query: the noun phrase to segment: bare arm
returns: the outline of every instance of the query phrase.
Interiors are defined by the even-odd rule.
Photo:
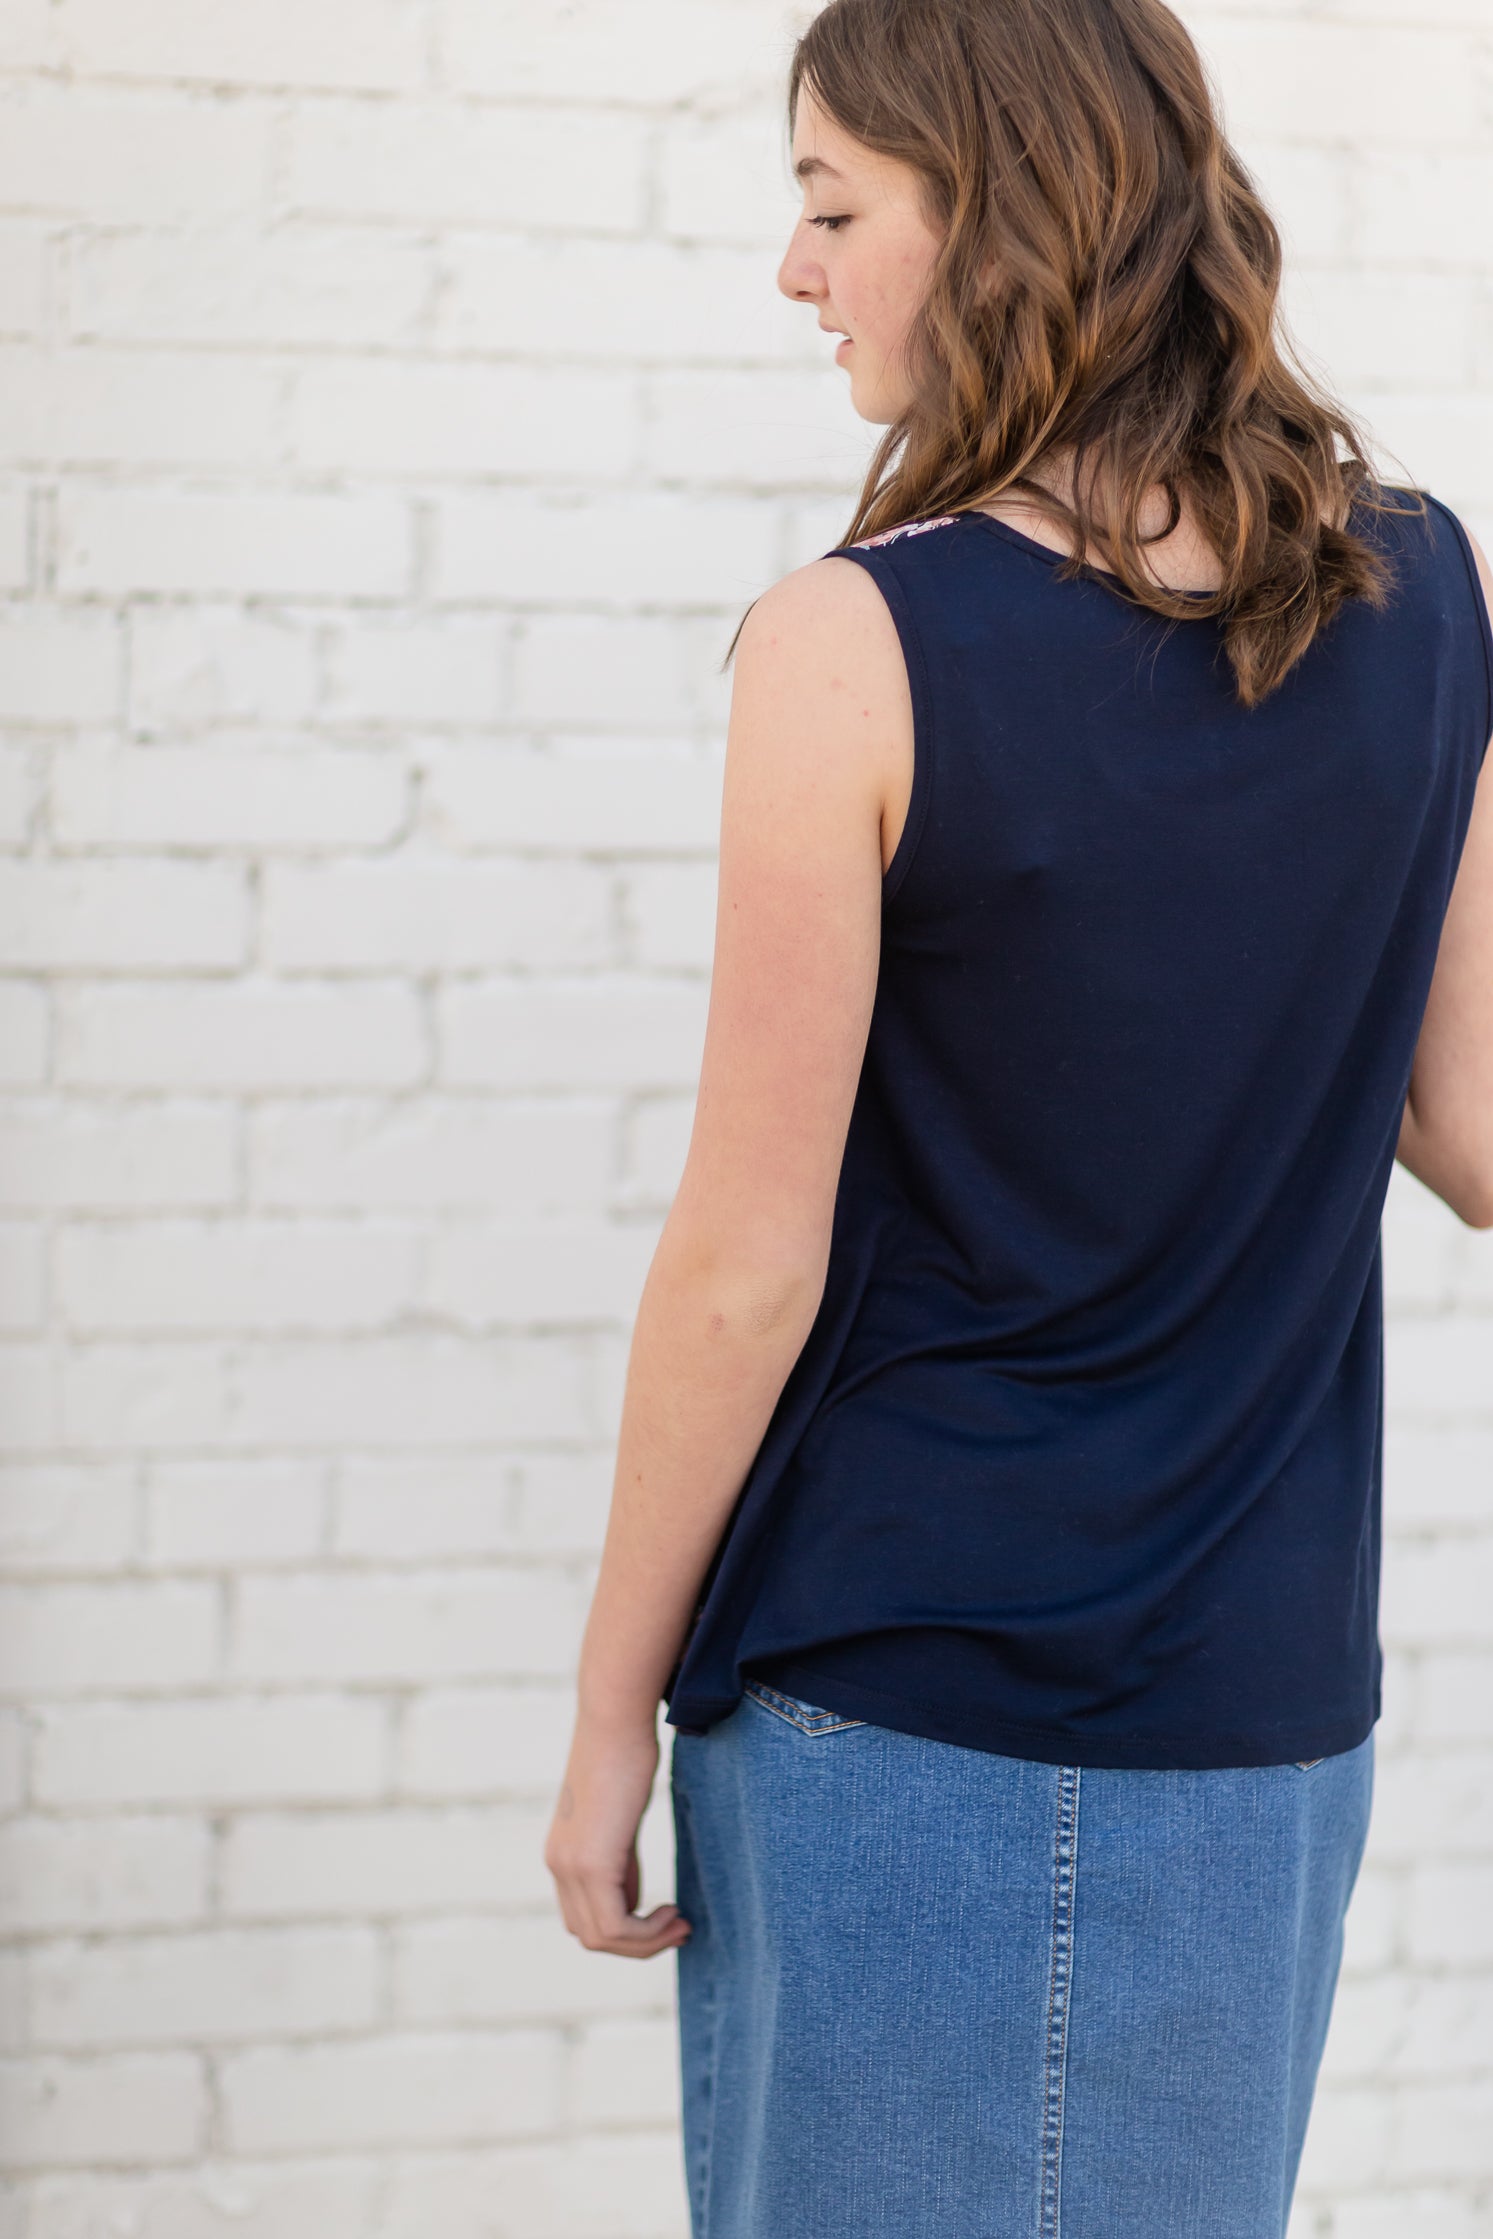
[[[1493,1228],[1493,752],[1484,763],[1465,846],[1441,938],[1435,971],[1416,1053],[1397,1154],[1401,1162],[1472,1227]],[[1485,597],[1493,609],[1493,569],[1474,542]]]
[[[637,1919],[636,1830],[657,1767],[656,1712],[711,1557],[822,1296],[839,1171],[872,1010],[879,961],[883,806],[891,755],[910,744],[912,715],[905,670],[892,619],[865,572],[844,559],[815,562],[775,586],[755,606],[739,640],[726,753],[715,951],[700,1083],[686,1165],[644,1287],[630,1348],[610,1519],[581,1657],[576,1735],[546,1853],[568,1927],[589,1947],[644,1957],[679,1943],[688,1929],[670,1905]]]

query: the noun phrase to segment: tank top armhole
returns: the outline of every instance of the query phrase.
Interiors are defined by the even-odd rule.
[[[1485,685],[1485,722],[1483,727],[1479,759],[1480,766],[1486,758],[1489,743],[1493,736],[1493,623],[1477,564],[1466,529],[1457,514],[1427,490],[1420,494],[1449,522],[1453,530],[1466,572],[1473,605],[1479,623]]]
[[[884,908],[900,889],[911,866],[926,819],[932,782],[932,718],[931,697],[921,641],[907,597],[891,560],[877,551],[841,545],[823,556],[849,559],[862,566],[879,590],[895,625],[903,654],[913,714],[913,770],[906,817],[894,853],[883,874],[881,899]]]

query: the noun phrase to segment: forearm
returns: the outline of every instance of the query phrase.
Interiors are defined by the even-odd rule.
[[[580,1664],[579,1711],[588,1725],[651,1726],[658,1702],[683,1642],[706,1570],[782,1388],[809,1332],[822,1290],[823,1268],[762,1268],[741,1257],[702,1249],[681,1224],[666,1227],[642,1293],[628,1360],[610,1517]]]

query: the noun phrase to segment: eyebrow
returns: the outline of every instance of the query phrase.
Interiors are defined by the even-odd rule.
[[[797,177],[805,180],[816,174],[822,173],[834,178],[843,178],[842,174],[820,157],[813,155],[805,155],[794,164],[793,169]]]

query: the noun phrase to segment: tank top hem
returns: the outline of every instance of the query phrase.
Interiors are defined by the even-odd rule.
[[[901,1733],[1024,1760],[1092,1769],[1209,1770],[1300,1763],[1336,1755],[1358,1746],[1373,1729],[1381,1713],[1377,1687],[1367,1710],[1314,1724],[1236,1734],[1214,1728],[1203,1734],[1092,1735],[1059,1728],[1007,1722],[978,1706],[922,1703],[816,1672],[812,1665],[776,1660],[761,1675],[817,1707]],[[736,1701],[693,1702],[682,1730],[699,1732],[729,1714]]]

